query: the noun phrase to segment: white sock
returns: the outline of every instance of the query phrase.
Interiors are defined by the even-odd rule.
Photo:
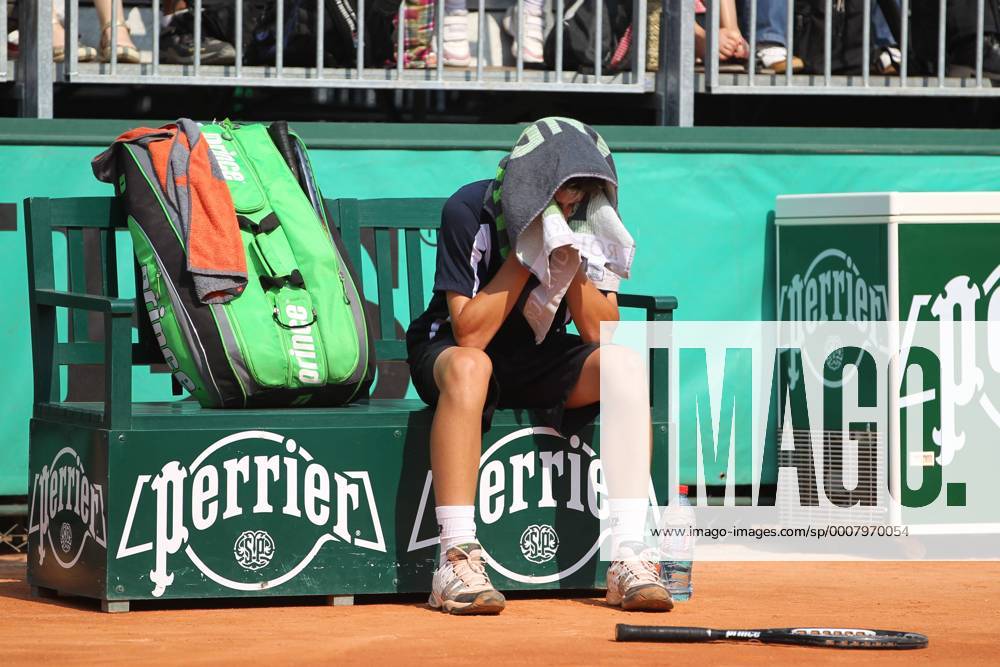
[[[645,535],[645,526],[648,507],[648,499],[642,498],[612,498],[608,500],[609,504],[610,523],[612,528],[612,557],[617,559],[621,544],[625,542],[643,542]]]
[[[525,11],[526,15],[533,15],[540,16],[543,12],[543,4],[544,0],[524,0]]]
[[[435,510],[440,536],[440,551],[439,564],[443,565],[446,561],[447,550],[452,547],[470,542],[474,542],[476,538],[475,509],[473,505],[462,505],[460,506],[438,506]]]
[[[463,0],[445,0],[445,12],[448,14],[452,14],[459,11],[466,11],[467,7],[467,3]]]

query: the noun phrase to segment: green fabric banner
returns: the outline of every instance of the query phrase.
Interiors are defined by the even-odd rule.
[[[1000,171],[1000,157],[951,154],[938,133],[928,133],[930,150],[940,149],[941,154],[901,149],[898,154],[851,154],[826,148],[826,152],[710,152],[707,142],[705,152],[665,152],[628,150],[616,152],[622,218],[638,244],[632,279],[623,283],[623,291],[677,296],[677,320],[775,320],[775,259],[773,209],[778,194],[883,191],[966,191],[995,189]],[[0,202],[18,202],[18,229],[0,232],[0,273],[5,289],[0,292],[1,358],[7,398],[0,407],[0,496],[26,494],[28,419],[31,413],[31,370],[23,225],[20,201],[27,196],[111,196],[111,189],[92,177],[89,161],[103,146],[0,145],[0,163],[12,167],[0,184]],[[446,197],[468,181],[492,177],[503,150],[354,150],[317,148],[310,151],[318,179],[327,198]],[[135,370],[136,400],[171,399],[169,375]],[[396,291],[397,322],[404,327],[409,323],[405,281]],[[434,250],[432,236],[424,247],[425,285],[431,285]],[[369,300],[375,300],[373,264],[366,258],[362,269]],[[131,258],[123,251],[119,259],[121,272],[131,274]],[[56,242],[56,267],[64,260],[65,247]],[[766,130],[779,142],[782,129]],[[128,248],[127,233],[119,236],[121,247]],[[511,126],[510,141],[516,139],[518,129]],[[765,131],[754,130],[759,144]]]

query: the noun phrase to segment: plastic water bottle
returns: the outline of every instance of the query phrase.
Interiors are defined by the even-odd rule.
[[[688,533],[695,525],[695,512],[688,499],[688,486],[678,486],[678,501],[676,505],[671,505],[667,508],[663,521],[664,528],[673,531],[684,531],[681,535],[665,534],[661,541],[661,580],[675,602],[689,600],[693,593],[692,576],[692,568],[694,557],[694,536]]]

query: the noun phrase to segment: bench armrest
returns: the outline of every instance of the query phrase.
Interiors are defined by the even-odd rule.
[[[666,423],[669,418],[668,374],[669,350],[662,348],[650,349],[649,358],[651,412],[654,422],[660,422],[659,428],[654,428],[653,436],[654,444],[654,452],[660,451],[665,452],[667,442]],[[673,312],[677,307],[677,298],[670,296],[654,296],[627,294],[619,294],[617,298],[620,307],[646,309],[646,321],[651,322],[672,321]]]
[[[36,405],[43,401],[54,401],[58,395],[57,370],[61,359],[70,365],[87,362],[82,359],[103,343],[79,342],[59,343],[56,336],[55,306],[100,313],[104,321],[103,361],[105,381],[102,426],[107,429],[126,430],[131,426],[131,342],[132,316],[136,309],[135,300],[44,288],[35,288],[32,293],[36,312],[34,316],[38,321],[34,326],[38,333],[34,338]]]
[[[108,313],[112,315],[131,315],[135,309],[135,300],[50,289],[35,289],[36,302],[42,305],[73,308],[102,313]]]
[[[646,310],[647,320],[651,321],[658,320],[667,320],[672,319],[672,313],[677,307],[677,298],[670,296],[653,296],[629,294],[618,294],[617,299],[620,307],[631,308],[640,308]]]

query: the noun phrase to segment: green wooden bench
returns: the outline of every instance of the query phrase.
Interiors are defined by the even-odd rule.
[[[28,579],[37,595],[54,592],[98,598],[106,611],[127,611],[131,600],[251,596],[325,595],[335,602],[351,602],[354,594],[426,591],[435,565],[436,535],[427,442],[432,413],[418,400],[375,398],[337,409],[211,410],[190,401],[134,402],[132,394],[133,367],[163,362],[143,313],[134,324],[135,311],[146,304],[123,296],[134,279],[128,238],[120,208],[113,198],[34,199],[25,200],[31,328],[34,360],[34,409],[30,427],[29,536]],[[604,568],[598,558],[601,475],[595,426],[568,440],[533,424],[527,411],[501,411],[484,439],[479,502],[480,537],[491,559],[493,580],[500,589],[590,589],[603,587]],[[405,345],[397,333],[393,269],[408,298],[409,318],[423,311],[428,294],[423,276],[424,241],[439,224],[442,199],[337,200],[327,202],[355,266],[362,267],[362,231],[373,230],[377,284],[364,286],[380,305],[376,349],[380,361],[405,359]],[[665,500],[668,398],[665,350],[652,353],[654,445],[654,474],[658,499]],[[64,399],[64,366],[103,364],[103,400],[73,403]],[[621,306],[643,309],[649,320],[671,320],[675,299],[621,295]],[[101,324],[104,338],[90,334]]]

